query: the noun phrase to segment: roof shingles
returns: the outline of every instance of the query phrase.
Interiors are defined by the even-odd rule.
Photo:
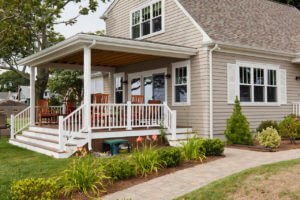
[[[300,52],[300,11],[294,7],[281,4],[266,0],[178,0],[182,5],[191,15],[194,19],[206,32],[212,39],[216,41],[249,46],[287,52]]]

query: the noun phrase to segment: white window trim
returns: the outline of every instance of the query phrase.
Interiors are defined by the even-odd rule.
[[[241,102],[239,103],[243,106],[280,106],[280,93],[279,95],[280,89],[280,81],[279,77],[280,71],[280,66],[278,65],[269,64],[265,63],[260,63],[245,61],[236,61],[236,64],[238,68],[237,79],[236,78],[238,89],[238,96],[240,100],[240,77],[239,73],[240,67],[247,67],[251,69],[251,77],[250,75],[251,81],[251,101],[253,102]],[[254,79],[253,74],[253,69],[256,68],[264,69],[264,87],[266,88],[268,84],[267,83],[267,75],[266,70],[276,70],[276,77],[277,83],[276,81],[277,93],[277,102],[267,102],[267,92],[265,92],[265,96],[264,97],[265,101],[263,102],[254,102],[254,82],[253,84]]]
[[[114,85],[113,83],[114,91],[114,95],[113,93],[114,99],[114,103],[116,103],[116,78],[120,77],[124,78],[122,79],[125,80],[125,73],[123,72],[119,73],[115,73],[114,76]],[[123,97],[122,102],[125,103],[125,94],[126,88],[125,90],[125,86],[123,83]]]
[[[143,4],[143,5],[136,8],[130,12],[130,18],[129,16],[130,21],[130,25],[129,30],[130,38],[133,39],[132,34],[132,14],[135,12],[140,10],[141,11],[140,22],[140,37],[134,39],[137,40],[141,40],[149,38],[157,35],[162,34],[165,32],[165,0],[153,0],[147,3],[148,4]],[[152,22],[151,22],[150,30],[150,34],[143,36],[142,35],[142,26],[141,28],[142,20],[142,9],[148,6],[150,6],[150,10],[151,14],[150,20],[152,21],[152,9],[152,5],[160,1],[161,1],[162,3],[162,15],[161,13],[162,21],[162,28],[160,31],[153,33],[152,32]]]
[[[191,73],[190,75],[191,61],[189,60],[180,62],[172,63],[172,106],[190,106],[191,104]],[[187,68],[187,102],[175,102],[175,90],[176,72],[176,68],[180,68],[183,67],[186,66]]]
[[[145,71],[133,73],[128,74],[128,100],[132,99],[131,98],[131,80],[135,78],[141,78],[141,82],[143,85],[142,79],[145,77],[152,76],[150,75],[157,74],[163,74],[167,75],[167,68],[160,68],[158,69]],[[169,81],[165,80],[165,102],[168,102],[167,95],[168,97],[168,82]],[[144,89],[142,85],[141,92],[141,96],[144,92]]]

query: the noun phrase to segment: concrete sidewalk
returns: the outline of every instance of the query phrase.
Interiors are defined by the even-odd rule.
[[[105,200],[129,199],[136,200],[167,200],[176,198],[206,185],[214,181],[249,168],[271,163],[299,158],[300,158],[300,149],[272,153],[266,152],[258,152],[243,150],[227,148],[225,152],[226,157],[212,162],[186,169],[177,172],[153,179],[149,181],[109,195],[104,196]]]

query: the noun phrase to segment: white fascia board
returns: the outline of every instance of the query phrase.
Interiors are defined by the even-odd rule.
[[[103,14],[103,15],[99,18],[104,20],[107,19],[108,14],[114,7],[118,2],[120,0],[114,0],[111,4]]]
[[[212,42],[212,40],[209,36],[199,24],[195,20],[186,9],[182,6],[178,0],[174,0],[174,1],[177,5],[182,11],[185,15],[194,25],[197,29],[201,33],[203,38],[202,42]]]
[[[19,65],[34,66],[38,66],[38,65],[53,61],[55,59],[63,57],[79,51],[83,49],[83,47],[92,44],[94,44],[92,48],[96,49],[112,51],[133,53],[166,57],[181,58],[188,58],[198,53],[198,49],[157,43],[141,41],[129,40],[131,39],[112,38],[103,36],[90,35],[86,34],[78,34],[68,39],[42,51],[30,56],[23,59],[18,62]]]

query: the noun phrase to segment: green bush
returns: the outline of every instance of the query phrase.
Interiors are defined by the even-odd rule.
[[[101,165],[102,164],[104,168],[105,174],[113,180],[113,181],[120,180],[128,179],[132,177],[136,176],[135,169],[135,165],[131,157],[125,158],[121,157],[118,157],[114,158],[102,159]]]
[[[182,149],[182,155],[184,159],[188,161],[191,160],[203,160],[201,159],[205,158],[205,148],[203,144],[203,140],[202,138],[198,138],[195,134],[195,136],[191,138],[188,138],[187,142],[180,143],[182,144],[181,151]]]
[[[253,140],[252,136],[247,119],[243,114],[241,108],[239,100],[236,97],[233,114],[231,116],[227,121],[227,124],[226,129],[224,133],[226,137],[229,144],[236,144],[251,145],[253,144]]]
[[[132,156],[133,160],[135,164],[135,168],[136,174],[143,175],[141,176],[146,176],[151,173],[156,172],[161,168],[162,168],[162,164],[159,159],[157,151],[152,148],[150,144],[150,147],[149,147],[145,144],[141,150],[140,149],[136,149]]]
[[[57,182],[53,179],[47,179],[39,178],[37,179],[31,178],[27,179],[25,179],[13,182],[12,186],[11,187],[11,199],[16,200],[41,200],[39,199],[46,200],[50,200],[54,199],[58,196],[59,192],[59,188]]]
[[[281,142],[281,137],[279,135],[277,130],[271,127],[269,127],[267,128],[261,132],[257,134],[256,138],[260,145],[264,146],[266,148],[274,149],[279,147]]]
[[[74,160],[73,161],[66,171],[65,169],[62,179],[63,187],[64,194],[68,196],[76,192],[82,192],[88,196],[89,192],[94,195],[99,195],[99,193],[105,191],[104,182],[109,178],[105,174],[103,166],[99,164],[95,158],[91,157],[82,157]]]
[[[182,161],[181,152],[180,148],[172,147],[166,147],[168,148],[164,148],[157,150],[158,154],[158,158],[163,165],[164,167],[168,168],[172,167],[176,167],[176,166],[180,165],[181,161]]]
[[[220,140],[221,139],[216,138],[214,139],[205,139],[203,143],[204,147],[206,151],[206,156],[221,156],[223,154],[225,146],[225,143]]]
[[[257,130],[257,132],[263,132],[261,131],[266,130],[266,128],[271,127],[272,127],[278,131],[279,130],[278,123],[276,121],[268,120],[266,121],[262,121],[258,127]]]
[[[299,120],[298,122],[295,118],[288,116],[284,118],[284,120],[279,123],[279,134],[283,137],[288,137],[291,142],[291,143],[295,144],[297,142],[295,141],[298,135],[299,126]]]

